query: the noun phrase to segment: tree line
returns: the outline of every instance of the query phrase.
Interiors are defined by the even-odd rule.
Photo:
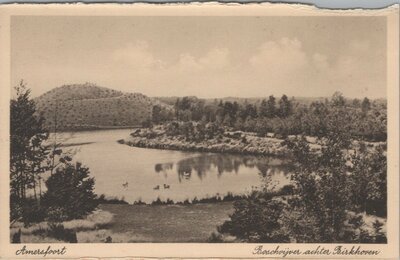
[[[363,100],[355,99],[351,100],[345,99],[341,93],[337,92],[330,98],[323,101],[315,101],[310,104],[304,104],[284,95],[278,100],[272,95],[258,103],[230,101],[216,100],[211,102],[193,97],[177,98],[172,110],[158,105],[153,106],[151,123],[156,124],[168,123],[172,121],[189,122],[213,123],[220,127],[227,127],[234,130],[257,132],[261,137],[271,133],[283,138],[289,135],[308,135],[317,137],[327,135],[333,126],[330,122],[339,115],[345,121],[350,134],[356,139],[368,141],[385,141],[387,137],[386,128],[387,120],[386,105],[381,103],[372,101],[365,97]]]

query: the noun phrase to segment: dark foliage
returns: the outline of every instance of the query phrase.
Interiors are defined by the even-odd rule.
[[[146,203],[144,202],[140,199],[136,201],[134,201],[133,205],[146,205]]]
[[[11,243],[21,243],[21,229],[19,229],[18,232],[14,233],[12,237]]]
[[[125,198],[118,199],[120,198],[112,197],[107,197],[103,194],[96,198],[98,204],[130,204],[123,199]]]
[[[22,81],[16,88],[16,98],[12,99],[10,103],[10,130],[11,134],[10,139],[10,216],[11,222],[23,218],[23,222],[28,222],[30,217],[36,218],[35,213],[40,199],[41,193],[40,185],[41,183],[41,174],[47,170],[45,163],[49,152],[43,143],[48,137],[48,133],[43,128],[43,118],[37,115],[35,103],[30,98],[30,90],[26,89],[25,85]],[[27,194],[27,190],[33,190],[33,200]]]
[[[256,197],[254,196],[234,202],[234,213],[230,216],[230,220],[227,221],[217,229],[221,233],[228,233],[237,237],[237,238],[246,242],[260,243],[276,243],[289,242],[289,237],[281,232],[282,226],[279,221],[282,217],[282,213],[285,206],[282,202],[275,200],[270,197]]]
[[[230,219],[219,227],[219,232],[231,234],[242,240],[252,242],[287,242],[314,243],[318,242],[331,243],[386,243],[386,236],[381,230],[383,224],[378,221],[374,224],[374,229],[372,233],[365,229],[362,214],[367,212],[386,217],[386,154],[382,147],[367,150],[362,145],[355,149],[355,153],[351,157],[347,151],[350,144],[350,138],[342,117],[337,116],[335,120],[336,130],[327,132],[321,141],[323,145],[321,153],[312,153],[305,137],[285,141],[283,144],[291,150],[294,163],[292,178],[294,186],[285,188],[280,191],[289,195],[288,200],[276,199],[279,193],[269,194],[265,191],[256,192],[251,196],[234,203],[235,210]],[[336,106],[342,106],[343,103],[340,98],[336,102]]]
[[[217,101],[211,102],[193,97],[184,97],[176,100],[174,107],[175,111],[174,119],[178,121],[171,125],[169,135],[181,135],[188,138],[192,136],[193,141],[207,139],[204,134],[196,136],[196,132],[203,132],[188,124],[182,124],[186,127],[179,130],[180,126],[178,122],[201,122],[201,126],[211,123],[215,123],[217,127],[227,127],[243,131],[257,132],[260,136],[264,136],[269,132],[284,138],[289,135],[304,135],[321,137],[332,131],[335,125],[331,123],[337,121],[338,115],[347,125],[347,131],[352,138],[369,141],[385,141],[387,137],[386,130],[387,117],[385,104],[364,98],[363,102],[346,100],[340,92],[336,92],[330,100],[312,102],[308,104],[299,102],[284,95],[278,100],[273,96],[255,103],[239,103],[235,101]],[[171,115],[161,115],[157,107],[154,123],[171,122]]]
[[[48,217],[55,221],[62,221],[81,218],[94,210],[98,204],[98,200],[96,200],[96,196],[93,191],[94,187],[94,178],[89,178],[89,168],[83,167],[80,163],[72,164],[67,163],[64,167],[57,168],[54,174],[47,179],[46,184],[48,190],[43,197],[43,205],[48,209],[50,216]],[[50,214],[51,211],[55,214]]]
[[[223,242],[223,239],[221,234],[217,232],[212,232],[210,236],[207,240],[208,243],[219,243]]]
[[[24,222],[25,226],[29,226],[32,223],[37,223],[45,220],[47,216],[46,211],[43,206],[38,204],[35,200],[31,199],[29,199],[30,203],[25,204],[22,212],[22,221]]]
[[[161,200],[158,196],[157,200],[153,201],[151,204],[152,205],[170,205],[174,204],[174,201],[168,198],[168,199],[164,201],[165,200]]]
[[[65,229],[63,225],[62,224],[54,223],[50,223],[49,226],[48,234],[49,236],[59,240],[71,243],[77,243],[77,236],[75,231],[69,229]]]

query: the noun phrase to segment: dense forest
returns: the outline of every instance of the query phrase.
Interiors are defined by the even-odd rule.
[[[194,131],[186,135],[193,136],[211,122],[217,127],[224,127],[231,130],[252,132],[256,132],[259,136],[266,136],[270,134],[280,138],[284,138],[289,135],[298,135],[303,134],[308,136],[323,137],[336,126],[331,123],[340,118],[340,123],[354,139],[368,141],[385,141],[387,137],[387,114],[385,101],[379,100],[371,100],[367,98],[359,99],[346,99],[341,93],[337,92],[329,99],[319,99],[315,101],[290,99],[285,95],[278,99],[272,95],[265,99],[253,99],[251,104],[247,99],[235,101],[214,100],[212,101],[191,97],[175,98],[174,113],[171,114],[170,108],[155,105],[152,109],[152,123],[157,124],[175,121],[171,124],[182,124],[183,132]]]

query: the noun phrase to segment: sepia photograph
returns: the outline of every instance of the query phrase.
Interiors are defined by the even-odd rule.
[[[388,220],[388,153],[388,97],[393,94],[388,87],[389,62],[388,19],[385,15],[140,15],[22,15],[10,16],[9,49],[10,68],[9,94],[9,244],[110,243],[203,243],[258,244],[250,252],[263,255],[267,244],[342,244],[357,255],[366,255],[368,250],[345,245],[349,244],[386,245],[390,242]],[[30,252],[25,245],[18,253]]]

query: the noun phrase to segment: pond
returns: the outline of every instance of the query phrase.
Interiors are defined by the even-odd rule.
[[[241,155],[188,152],[139,148],[117,143],[117,140],[128,137],[132,130],[126,129],[118,130],[101,130],[59,134],[58,139],[68,146],[62,149],[75,153],[74,158],[90,168],[91,176],[95,178],[95,192],[110,197],[124,198],[129,203],[139,200],[148,203],[160,198],[162,200],[171,199],[176,202],[195,198],[199,199],[214,196],[224,196],[229,192],[233,194],[242,194],[250,192],[254,188],[259,188],[268,183],[267,189],[275,189],[290,183],[288,170],[291,162],[271,157],[264,157]]]

